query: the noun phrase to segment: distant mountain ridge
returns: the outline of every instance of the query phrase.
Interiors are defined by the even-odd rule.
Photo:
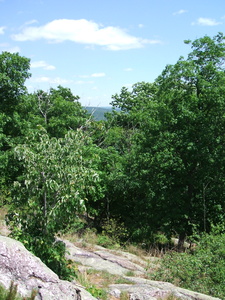
[[[112,111],[112,107],[110,106],[104,107],[100,107],[88,106],[83,108],[88,111],[88,113],[92,114],[95,120],[98,121],[104,120],[106,119],[104,115],[105,115],[106,112],[110,112]]]

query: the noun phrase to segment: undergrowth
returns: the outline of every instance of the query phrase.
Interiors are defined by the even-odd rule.
[[[87,291],[89,292],[95,297],[102,300],[106,300],[109,299],[108,296],[108,288],[110,284],[131,284],[131,282],[122,276],[111,274],[106,271],[92,269],[88,269],[78,274],[77,280],[81,285],[85,286]]]
[[[101,287],[98,285],[94,283],[90,280],[88,275],[88,271],[84,271],[86,272],[80,273],[78,274],[77,281],[83,286],[85,286],[86,290],[93,296],[99,299],[103,300],[107,300],[107,292],[105,288]]]
[[[170,282],[177,286],[218,298],[225,299],[225,235],[225,230],[215,230],[210,234],[205,234],[200,237],[195,248],[185,252],[181,253],[174,251],[166,251],[162,253],[158,245],[168,244],[168,241],[157,237],[157,242],[154,249],[158,250],[157,255],[153,255],[153,250],[149,248],[148,255],[161,257],[157,264],[157,267],[153,270],[149,266],[148,278],[155,280]],[[72,234],[66,235],[68,239],[76,244],[80,238],[80,247],[99,245],[110,248],[118,249],[119,245],[119,236],[115,237],[116,233],[116,225],[110,230],[110,223],[106,223],[104,229],[100,235],[94,229],[86,229],[80,237],[76,232]],[[113,282],[124,283],[122,278],[112,278],[112,276],[106,275],[99,271],[87,270],[84,274],[78,273],[78,281],[95,297],[103,300],[107,299],[107,286]],[[8,292],[1,288],[0,291],[0,300],[20,300],[15,285],[12,285]],[[126,244],[125,249],[136,254],[140,257],[147,254],[142,247]],[[54,245],[64,247],[64,243],[57,243]],[[98,277],[104,279],[100,283],[95,279]],[[125,300],[127,295],[121,295]],[[124,230],[123,237],[126,237],[126,233]],[[33,300],[35,297],[31,296],[29,299]],[[70,268],[74,269],[74,266],[69,265]],[[169,300],[174,299],[171,295]],[[66,249],[62,249],[63,254]],[[133,275],[131,272],[129,275]]]
[[[202,236],[197,246],[194,250],[183,253],[171,252],[168,253],[162,258],[161,265],[154,274],[149,274],[150,279],[171,282],[178,286],[215,297],[225,299],[225,284],[224,286],[225,279],[225,233],[219,234],[214,232],[210,234],[206,234]]]

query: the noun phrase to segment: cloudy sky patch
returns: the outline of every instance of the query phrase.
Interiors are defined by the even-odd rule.
[[[200,17],[197,21],[192,23],[192,25],[210,26],[216,26],[222,24],[221,22],[217,22],[215,19],[207,18]]]
[[[189,12],[187,10],[181,9],[173,13],[173,15],[179,15]]]
[[[6,27],[2,26],[1,28],[0,26],[0,34],[4,34],[6,32],[4,32]]]
[[[95,22],[84,19],[75,20],[71,19],[58,19],[50,22],[42,26],[26,26],[22,29],[20,33],[12,35],[13,40],[22,42],[27,41],[35,41],[40,39],[44,39],[53,42],[58,43],[66,41],[69,41],[77,43],[95,45],[104,47],[109,50],[125,50],[143,47],[146,44],[155,44],[161,41],[155,40],[143,39],[129,34],[124,30],[118,27],[109,26],[105,27]]]
[[[193,41],[204,36],[214,37],[220,32],[224,32],[224,0],[211,1],[201,0],[191,0],[184,2],[177,0],[170,1],[166,0],[151,1],[147,0],[133,1],[127,0],[121,1],[118,6],[115,0],[101,1],[87,0],[83,1],[23,0],[0,0],[0,51],[17,52],[21,55],[30,59],[32,77],[25,82],[31,92],[40,89],[48,91],[51,87],[56,88],[59,84],[65,87],[70,88],[74,95],[79,95],[82,105],[96,106],[94,105],[108,106],[112,101],[112,95],[119,94],[123,86],[131,86],[138,82],[154,82],[168,64],[174,64],[182,55],[185,59],[191,50],[191,45],[184,44],[184,39]]]
[[[101,77],[105,77],[106,75],[106,74],[102,72],[103,73],[95,73],[91,74],[91,77],[97,78]]]
[[[31,68],[43,68],[45,70],[55,70],[56,68],[55,66],[47,64],[45,61],[33,61],[35,62],[31,62]]]

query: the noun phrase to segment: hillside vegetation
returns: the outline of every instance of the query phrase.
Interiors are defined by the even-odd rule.
[[[40,90],[29,94],[24,83],[30,76],[30,60],[15,53],[3,52],[0,57],[0,159],[1,205],[7,205],[8,209],[6,220],[13,237],[21,241],[62,278],[70,279],[74,274],[67,266],[64,244],[56,242],[55,236],[60,233],[84,231],[88,228],[94,228],[98,233],[111,232],[116,242],[121,245],[132,243],[144,245],[146,249],[156,246],[160,248],[164,240],[175,236],[179,239],[177,251],[182,252],[185,240],[198,244],[208,234],[214,235],[214,228],[218,228],[219,234],[224,234],[225,208],[224,200],[225,188],[225,71],[224,67],[225,55],[225,46],[223,33],[219,33],[214,37],[205,36],[194,41],[184,41],[191,50],[187,58],[180,57],[174,65],[168,65],[153,83],[145,82],[138,82],[130,89],[123,87],[119,93],[112,96],[112,110],[106,113],[104,119],[99,121],[80,105],[79,96],[73,94],[70,89],[60,86],[46,91]],[[215,279],[209,279],[214,283],[223,279],[223,271],[215,273]],[[223,250],[219,254],[213,250],[208,257],[222,256]],[[209,278],[205,270],[201,268],[201,278]],[[218,260],[213,258],[212,262],[213,268],[218,266]],[[185,256],[185,264],[194,256]],[[209,293],[214,294],[214,289],[209,287]],[[202,256],[197,250],[194,255]],[[215,236],[215,245],[219,246]],[[193,265],[199,265],[194,259]],[[179,273],[180,278],[186,275]]]

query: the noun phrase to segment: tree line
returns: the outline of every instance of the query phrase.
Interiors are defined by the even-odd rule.
[[[12,235],[23,242],[26,246],[46,262],[64,278],[67,273],[62,255],[65,251],[62,244],[55,240],[55,235],[75,224],[84,216],[100,231],[104,220],[116,220],[118,226],[122,225],[127,232],[126,239],[133,242],[150,243],[159,232],[169,237],[178,235],[180,247],[185,239],[197,233],[210,232],[213,225],[224,224],[225,218],[225,96],[225,38],[221,32],[214,37],[205,36],[193,41],[185,41],[191,48],[188,58],[180,57],[174,65],[168,65],[153,83],[141,82],[134,84],[131,90],[123,87],[119,93],[112,96],[112,112],[106,113],[105,120],[97,121],[82,107],[78,96],[73,95],[70,89],[59,86],[46,91],[39,90],[29,94],[24,83],[30,76],[30,60],[17,54],[3,52],[0,57],[0,160],[1,204],[9,206],[7,220],[12,231]]]

